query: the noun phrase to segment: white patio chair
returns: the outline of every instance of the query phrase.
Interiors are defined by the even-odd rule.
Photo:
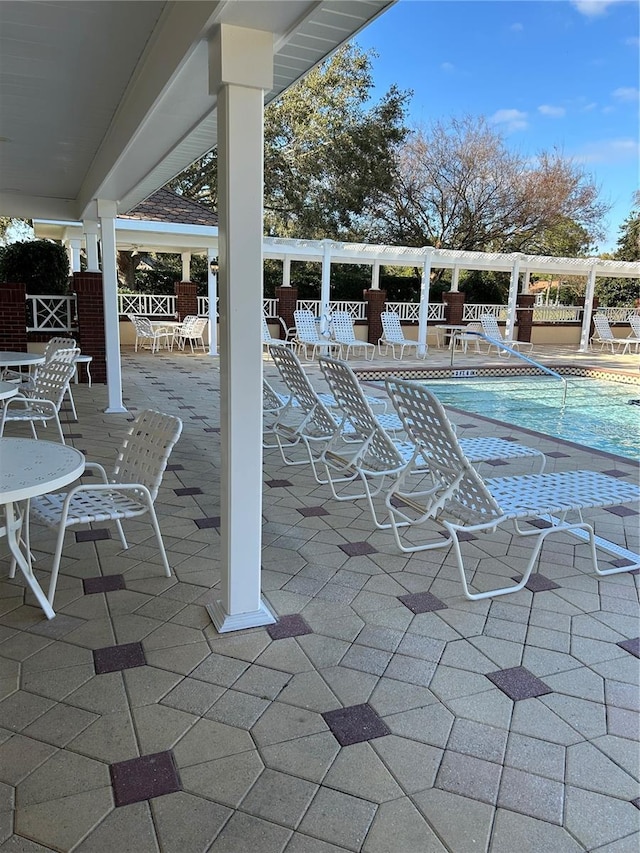
[[[304,309],[294,310],[294,320],[296,329],[294,341],[298,352],[303,352],[306,359],[309,360],[309,348],[311,348],[311,359],[315,358],[318,353],[325,353],[334,351],[339,351],[339,345],[327,337],[322,336],[320,333],[319,325],[311,311]]]
[[[628,319],[631,329],[627,339],[629,344],[629,348],[634,345],[636,354],[640,351],[640,315],[631,314]],[[626,349],[622,352],[626,352]]]
[[[180,350],[184,350],[187,342],[189,343],[193,355],[194,352],[194,342],[201,347],[206,353],[206,346],[204,340],[204,335],[208,322],[207,318],[201,317],[194,315],[186,315],[180,325],[176,326],[173,330],[171,345],[172,350],[175,342]]]
[[[396,543],[402,552],[410,553],[452,545],[466,598],[475,600],[516,592],[526,585],[547,536],[560,532],[569,533],[588,542],[594,571],[602,575],[628,571],[629,566],[599,570],[593,528],[583,520],[582,513],[585,509],[616,505],[638,500],[640,493],[638,486],[592,471],[573,471],[483,479],[473,465],[453,430],[442,405],[424,385],[388,377],[386,387],[395,408],[415,444],[429,458],[429,475],[418,489],[409,487],[409,477],[415,473],[415,466],[408,466],[386,495],[385,501],[391,520]],[[528,563],[520,580],[514,585],[472,593],[467,582],[461,544],[467,534],[483,533],[488,535],[507,522],[513,522],[517,535],[537,537]],[[429,522],[435,522],[426,541],[416,544],[416,534],[412,534],[410,545],[402,542],[401,532]],[[517,523],[543,519],[550,526],[523,531]],[[443,526],[448,536],[443,542],[438,526]],[[576,514],[576,521],[566,519],[571,512]]]
[[[600,344],[601,352],[605,346],[609,347],[612,353],[618,352],[624,354],[631,346],[640,344],[640,338],[616,338],[611,328],[608,317],[604,314],[595,313],[592,318],[594,325],[594,333],[591,337],[590,342],[592,346],[596,343]]]
[[[65,533],[69,527],[97,522],[114,521],[124,550],[129,547],[120,521],[149,514],[166,576],[171,574],[154,505],[169,456],[182,431],[182,422],[179,418],[151,410],[143,410],[132,422],[119,450],[113,473],[109,477],[101,464],[88,462],[85,469],[97,472],[102,482],[76,486],[67,493],[53,493],[32,499],[30,512],[33,519],[58,530],[47,600],[53,605]]]
[[[81,350],[77,348],[75,339],[60,336],[56,336],[49,339],[43,352],[44,360],[43,364],[47,364],[54,360],[65,361],[76,365],[73,377],[77,379],[77,361],[80,356]],[[33,389],[37,373],[42,365],[37,365],[32,373],[26,374],[16,371],[9,371],[13,378],[22,380],[21,391]],[[70,382],[66,392],[68,396],[74,419],[78,420]]]
[[[295,341],[291,340],[276,338],[272,336],[265,316],[263,314],[262,321],[262,337],[263,351],[268,351],[268,348],[272,345],[277,345],[291,347],[296,347]],[[286,330],[283,322],[281,327]]]
[[[361,349],[366,360],[373,360],[376,348],[375,345],[358,339],[355,334],[353,321],[349,313],[345,311],[334,311],[331,318],[331,323],[333,339],[340,345],[339,354],[347,359],[351,351],[357,352],[357,350]]]
[[[134,326],[136,335],[135,340],[134,351],[137,352],[139,347],[149,346],[152,352],[155,353],[159,350],[162,342],[166,348],[171,348],[173,339],[173,330],[166,327],[152,324],[148,318],[139,315],[127,314],[128,318]]]
[[[363,440],[361,447],[350,448],[336,435],[323,454],[321,461],[325,465],[333,496],[337,500],[367,499],[375,526],[384,530],[391,525],[378,519],[373,500],[388,484],[396,480],[408,466],[413,471],[428,471],[432,460],[413,440],[411,434],[405,431],[409,439],[397,440],[385,429],[381,418],[374,415],[366,400],[356,376],[346,362],[323,357],[319,359],[320,368],[340,408]],[[462,445],[475,465],[498,459],[508,462],[523,459],[530,459],[544,470],[545,456],[537,449],[502,439],[489,437],[461,439]],[[342,492],[339,496],[334,487],[335,482],[353,482],[358,480],[362,483],[363,491],[356,493]],[[370,488],[373,481],[377,481],[377,487]],[[333,477],[331,472],[337,472],[339,479]]]
[[[480,344],[483,339],[471,332],[483,332],[483,328],[481,322],[470,322],[467,326],[467,331],[461,331],[456,333],[452,338],[453,345],[463,351],[462,352],[467,353],[470,345],[472,345],[476,353],[481,353],[481,348]]]
[[[5,423],[10,422],[29,422],[34,439],[38,438],[34,423],[40,422],[46,425],[50,420],[55,423],[61,443],[65,443],[59,416],[62,401],[68,389],[69,384],[75,373],[75,366],[74,362],[52,361],[50,363],[41,365],[33,383],[33,387],[6,400],[2,411],[0,423],[0,436],[4,435]]]
[[[495,348],[499,356],[509,357],[511,353],[503,347],[508,347],[517,351],[524,349],[531,351],[533,346],[531,342],[521,342],[504,336],[499,328],[496,317],[491,314],[482,314],[480,319],[481,325],[485,335],[490,339],[488,352]]]
[[[396,312],[390,311],[385,311],[380,314],[383,329],[383,333],[378,342],[378,351],[380,355],[387,355],[389,348],[391,348],[393,359],[397,359],[396,352],[396,346],[400,351],[399,359],[403,359],[405,348],[414,349],[417,357],[426,358],[428,348],[425,344],[425,351],[421,356],[419,351],[420,343],[405,337],[402,329],[399,316]],[[384,346],[384,353],[381,351]]]

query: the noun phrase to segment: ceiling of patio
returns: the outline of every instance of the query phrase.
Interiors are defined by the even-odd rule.
[[[119,213],[126,212],[216,145],[217,129],[216,98],[208,92],[208,39],[219,23],[274,32],[274,88],[264,97],[267,103],[392,4],[395,0],[212,0],[169,2],[161,0],[30,2],[3,0],[0,5],[0,215],[76,220],[92,216],[92,199],[101,198],[117,201]]]

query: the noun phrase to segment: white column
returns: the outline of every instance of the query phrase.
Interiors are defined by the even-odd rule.
[[[331,264],[331,240],[323,240],[323,252],[321,282],[320,315],[320,329],[323,334],[328,331],[330,312],[330,286]]]
[[[211,267],[211,263],[217,257],[212,249],[209,249],[207,255],[207,270],[208,292],[209,314],[209,354],[213,356],[218,355],[218,341],[217,324],[218,320],[217,303],[217,273],[212,272]]]
[[[419,313],[418,341],[419,345],[418,350],[420,355],[424,355],[427,349],[428,314],[429,310],[429,296],[431,265],[433,252],[433,248],[430,247],[425,250],[425,258],[422,271]]]
[[[100,267],[98,249],[98,233],[99,227],[97,221],[85,220],[83,223],[83,229],[85,234],[85,238],[87,258],[87,272],[100,272]]]
[[[459,292],[459,274],[460,270],[457,265],[453,267],[452,275],[452,279],[451,283],[450,292]]]
[[[587,353],[589,349],[589,343],[591,323],[593,311],[593,302],[595,290],[596,276],[595,264],[589,271],[587,279],[580,341],[578,352]]]
[[[70,262],[71,272],[77,272],[81,271],[81,240],[74,238],[69,241],[68,245],[70,256]]]
[[[122,399],[122,384],[120,352],[116,242],[115,221],[117,210],[115,202],[107,200],[98,200],[97,205],[100,224],[102,258],[103,290],[103,303],[105,334],[108,403],[105,413],[119,413],[126,412]]]
[[[380,289],[379,277],[380,273],[380,261],[376,260],[373,264],[372,268],[371,289],[376,290]]]
[[[529,294],[530,278],[531,273],[528,269],[524,274],[523,280],[522,291],[523,294]]]
[[[276,621],[261,597],[262,462],[262,354],[261,331],[262,308],[263,172],[263,113],[264,91],[273,88],[273,34],[220,24],[212,38],[209,54],[210,93],[217,95],[218,117],[218,182],[221,400],[221,597],[207,608],[219,633],[271,623]]]
[[[191,252],[181,252],[182,272],[182,276],[181,281],[186,282],[190,282],[191,280],[190,274]]]
[[[513,339],[515,327],[518,288],[520,265],[521,261],[520,257],[516,257],[512,268],[507,308],[507,314],[505,336],[508,339]]]
[[[283,259],[283,270],[282,287],[291,287],[290,279],[291,263],[291,259],[289,256],[285,255]]]

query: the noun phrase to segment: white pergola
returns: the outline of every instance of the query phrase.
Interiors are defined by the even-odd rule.
[[[123,412],[118,331],[115,221],[212,148],[218,147],[219,189],[219,247],[221,402],[221,597],[212,607],[212,619],[220,632],[274,622],[261,596],[262,461],[261,456],[261,333],[263,213],[263,107],[392,4],[395,0],[158,0],[3,1],[0,5],[0,115],[4,126],[0,138],[0,215],[82,223],[89,270],[102,272],[107,349],[108,412]]]
[[[452,269],[452,291],[457,291],[460,270],[488,270],[508,273],[510,277],[506,330],[507,337],[512,337],[516,319],[516,300],[522,275],[522,292],[527,292],[531,274],[550,276],[556,275],[585,277],[586,281],[585,309],[583,313],[579,352],[586,352],[588,348],[596,277],[640,278],[640,263],[589,258],[573,258],[495,253],[340,242],[329,240],[307,240],[264,237],[262,251],[263,257],[283,261],[283,286],[290,283],[290,266],[292,261],[316,262],[322,264],[321,283],[321,316],[328,315],[330,298],[330,267],[332,263],[346,263],[370,265],[372,269],[372,289],[379,288],[380,266],[416,267],[422,270],[421,300],[419,314],[418,341],[426,347],[429,298],[429,277],[432,269]],[[115,223],[117,249],[180,253],[183,259],[183,280],[189,280],[188,262],[191,254],[207,253],[209,263],[218,253],[218,228],[209,226],[184,225],[118,218]],[[83,240],[82,223],[34,221],[35,235],[61,241],[71,248],[73,269],[80,269],[79,250]],[[209,272],[210,313],[215,310],[215,277]],[[210,326],[215,330],[215,314],[211,313]]]

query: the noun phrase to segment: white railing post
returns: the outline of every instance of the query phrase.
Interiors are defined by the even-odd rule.
[[[421,356],[425,355],[427,348],[427,332],[429,309],[429,297],[431,266],[432,256],[434,251],[432,247],[425,247],[425,258],[423,264],[421,283],[421,294],[419,310],[418,345],[418,351]]]

